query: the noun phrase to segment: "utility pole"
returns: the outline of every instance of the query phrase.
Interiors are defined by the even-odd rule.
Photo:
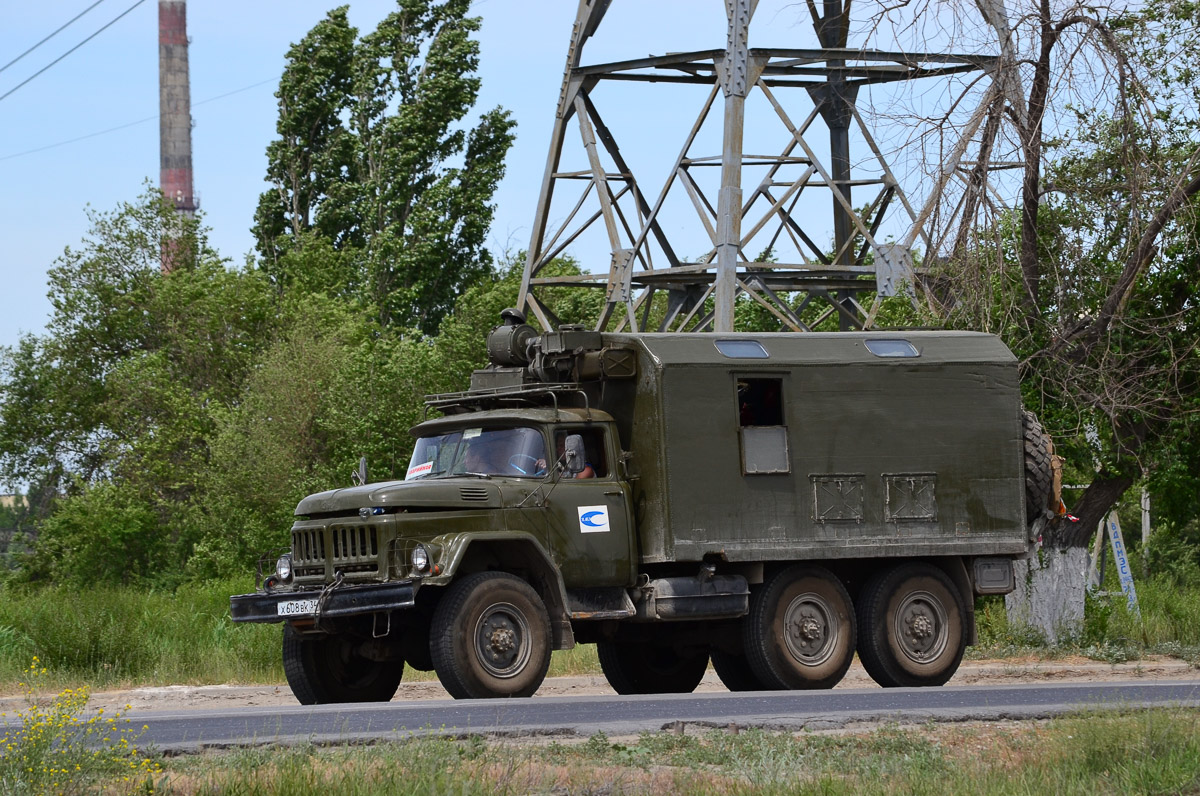
[[[159,0],[159,71],[160,93],[160,187],[167,201],[171,202],[178,213],[189,216],[194,214],[198,204],[194,195],[191,135],[190,93],[186,15],[186,0]],[[165,274],[172,270],[178,253],[176,247],[166,244],[162,250],[162,269]]]

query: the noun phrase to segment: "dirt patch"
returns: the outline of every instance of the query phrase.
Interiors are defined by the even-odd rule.
[[[1127,680],[1192,680],[1200,676],[1196,668],[1183,661],[1165,658],[1150,658],[1131,663],[1107,664],[1080,658],[1070,658],[1051,661],[1009,660],[973,661],[963,663],[949,685],[1004,685],[1046,682],[1101,682]],[[137,712],[295,705],[296,701],[286,684],[253,686],[231,685],[191,686],[173,685],[94,693],[89,703],[89,709],[104,708],[107,713],[128,706]],[[548,678],[534,698],[601,695],[614,693],[602,676]],[[436,680],[402,682],[394,700],[413,700],[450,699]],[[837,688],[878,688],[856,661]],[[718,692],[726,690],[714,673],[708,671],[697,692]],[[0,698],[0,711],[11,712],[23,708],[23,698]]]

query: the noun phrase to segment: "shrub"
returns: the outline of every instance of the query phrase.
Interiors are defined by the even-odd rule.
[[[84,792],[93,783],[120,781],[128,791],[139,785],[144,793],[153,793],[153,777],[162,772],[161,766],[138,750],[135,744],[146,727],[135,729],[121,711],[105,717],[103,708],[89,715],[86,711],[89,694],[87,689],[68,689],[58,694],[48,706],[39,706],[34,697],[39,680],[48,672],[34,656],[22,684],[29,707],[18,715],[20,727],[8,727],[0,742],[0,790],[6,793],[29,794]]]

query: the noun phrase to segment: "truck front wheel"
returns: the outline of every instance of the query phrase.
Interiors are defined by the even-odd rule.
[[[880,572],[865,585],[859,599],[859,656],[868,674],[882,687],[914,687],[943,685],[955,674],[965,650],[964,609],[962,599],[947,575],[932,565],[921,563],[907,563]]]
[[[596,644],[600,666],[608,682],[617,693],[623,695],[638,695],[668,693],[692,693],[700,683],[707,668],[709,658],[707,648],[697,646],[657,645],[601,641]]]
[[[830,689],[843,678],[851,663],[855,648],[855,616],[852,602],[844,586],[832,573],[822,567],[795,565],[771,575],[751,596],[750,611],[743,624],[746,655],[751,668],[764,687],[771,689]]]
[[[389,701],[395,694],[403,674],[404,664],[402,660],[386,661],[372,660],[358,653],[356,640],[352,636],[341,634],[306,638],[286,624],[283,633],[283,661],[286,678],[293,693],[301,704],[308,705],[347,702]]]
[[[541,599],[529,584],[514,575],[501,572],[483,572],[467,576],[451,585],[434,612],[431,629],[430,648],[434,668],[443,687],[456,699],[531,696],[542,684],[549,666],[551,630],[548,615]]]
[[[713,668],[719,678],[729,691],[734,692],[769,690],[774,690],[762,682],[754,672],[746,656],[739,652],[731,652],[713,647],[710,651],[710,656]]]

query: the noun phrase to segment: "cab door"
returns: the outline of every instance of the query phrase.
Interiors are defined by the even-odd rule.
[[[549,491],[546,508],[547,539],[567,587],[606,586],[625,586],[633,584],[634,566],[631,514],[631,494],[629,485],[619,479],[611,429],[592,425],[586,427],[557,429],[556,434],[580,434],[584,439],[588,463],[596,475],[590,478],[572,478],[566,472]]]

